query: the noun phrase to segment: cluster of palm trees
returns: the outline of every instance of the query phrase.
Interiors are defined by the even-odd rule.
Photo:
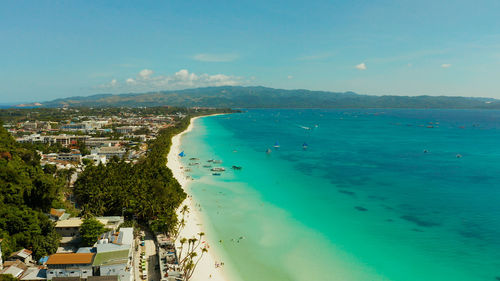
[[[202,246],[202,237],[206,234],[203,232],[199,232],[198,237],[188,238],[182,237],[179,241],[181,246],[178,252],[178,257],[179,265],[184,274],[184,281],[188,281],[192,276],[194,272],[197,265],[202,258],[204,254],[208,252],[207,244]],[[184,205],[181,210],[182,217],[177,226],[174,232],[175,240],[177,240],[182,229],[185,225],[185,216],[189,211],[188,205]],[[200,250],[201,254],[199,256],[197,251]]]

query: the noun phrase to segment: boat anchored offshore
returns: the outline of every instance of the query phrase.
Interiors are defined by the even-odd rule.
[[[267,154],[270,154],[272,151],[269,147],[266,151]]]
[[[308,147],[308,144],[304,142],[302,146],[305,151]]]
[[[240,170],[243,168],[241,166],[237,166],[233,165],[232,168],[232,169],[236,170]]]
[[[211,171],[220,172],[221,171],[225,171],[225,168],[221,167],[215,167],[211,169]]]
[[[213,160],[212,162],[215,164],[221,164],[222,162],[222,160]]]
[[[277,149],[280,148],[279,142],[277,141],[276,141],[273,147]]]

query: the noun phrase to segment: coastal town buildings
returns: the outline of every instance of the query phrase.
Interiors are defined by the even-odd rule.
[[[55,277],[73,277],[86,278],[93,275],[92,266],[93,261],[95,254],[93,253],[58,253],[50,256],[46,264],[48,268],[47,269],[47,280],[51,280]]]

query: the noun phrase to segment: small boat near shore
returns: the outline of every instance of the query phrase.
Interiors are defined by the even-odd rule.
[[[214,176],[221,176],[221,173],[216,172],[211,174]]]
[[[201,164],[197,162],[194,163],[189,163],[190,166],[195,166]]]
[[[191,158],[188,160],[194,161],[199,160],[199,158]]]
[[[221,160],[213,160],[213,163],[218,164],[220,164],[224,162]]]
[[[211,168],[213,166],[209,165],[203,165],[204,168]]]
[[[225,171],[225,168],[221,167],[215,167],[210,170],[216,172]]]
[[[232,168],[232,169],[237,170],[242,170],[242,167],[241,166],[237,166],[233,165]]]

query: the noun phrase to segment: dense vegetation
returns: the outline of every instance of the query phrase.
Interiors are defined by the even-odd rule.
[[[81,240],[81,245],[84,247],[90,247],[94,245],[97,240],[98,240],[100,235],[106,232],[107,230],[103,224],[93,217],[89,217],[84,219],[80,228],[80,233],[82,241]]]
[[[146,116],[168,115],[177,113],[188,114],[196,113],[199,110],[179,107],[163,106],[159,106],[155,104],[150,107],[117,107],[95,108],[89,107],[67,108],[46,108],[42,107],[38,108],[10,108],[0,110],[0,120],[7,124],[28,121],[33,121],[68,122],[66,121],[79,122],[89,120],[88,116],[109,117],[115,116],[120,117],[126,117],[131,115]],[[78,134],[78,131],[67,132],[61,131],[59,132],[53,132],[50,134],[60,134],[65,133],[74,134]]]
[[[103,94],[84,97],[73,97],[44,102],[43,106],[51,107],[64,105],[75,106],[136,106],[152,106],[163,105],[238,108],[486,108],[500,108],[500,101],[495,99],[439,96],[418,96],[414,97],[385,95],[381,96],[361,95],[351,92],[340,93],[321,91],[297,90],[287,90],[262,87],[245,87],[224,86],[171,91],[166,91],[137,94],[123,94],[119,95]]]
[[[8,256],[11,252],[23,248],[32,250],[36,258],[55,252],[59,242],[59,235],[55,232],[53,224],[44,213],[49,211],[51,207],[61,204],[60,199],[60,192],[64,185],[64,180],[56,176],[51,172],[42,170],[39,161],[39,157],[35,150],[25,148],[18,144],[4,128],[0,125],[0,238],[5,239],[2,243],[2,250],[4,257]]]
[[[106,165],[88,166],[75,183],[74,190],[76,201],[83,213],[97,216],[108,215],[124,215],[129,219],[134,218],[143,223],[150,222],[153,230],[158,231],[171,231],[177,223],[177,217],[175,211],[186,197],[185,193],[166,164],[172,136],[181,132],[189,125],[190,118],[186,117],[177,122],[176,126],[163,129],[154,141],[149,144],[149,150],[146,157],[134,165],[118,159],[113,159]]]

